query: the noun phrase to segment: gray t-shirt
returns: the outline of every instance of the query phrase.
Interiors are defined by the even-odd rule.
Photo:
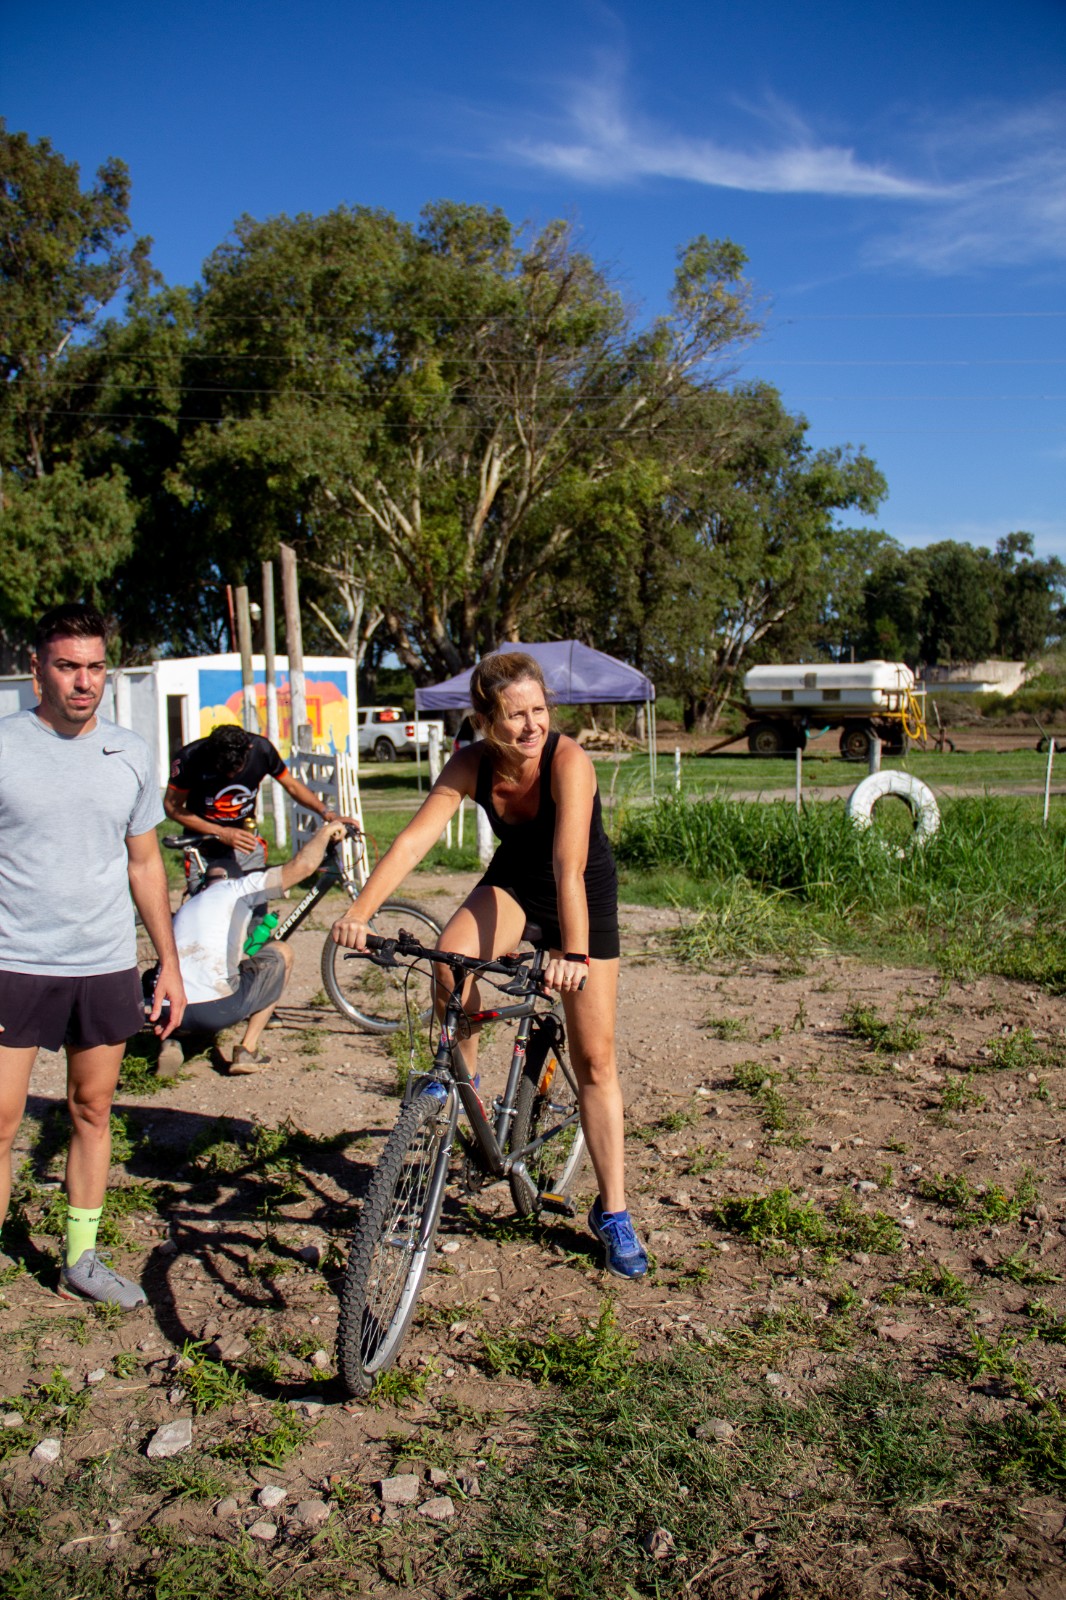
[[[59,734],[30,710],[0,719],[0,969],[35,974],[90,975],[126,970],[136,965],[136,934],[128,881],[126,838],[150,832],[164,817],[150,750],[142,737],[99,716],[92,731],[74,737]]]

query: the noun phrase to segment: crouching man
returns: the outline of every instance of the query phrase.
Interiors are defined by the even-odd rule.
[[[328,844],[346,833],[343,821],[325,824],[286,865],[244,874],[234,862],[216,862],[207,867],[205,888],[182,905],[174,917],[174,934],[187,1001],[181,1034],[214,1034],[245,1021],[245,1034],[232,1051],[229,1074],[242,1075],[256,1072],[269,1064],[269,1057],[259,1050],[259,1039],[287,985],[293,958],[291,945],[269,938],[255,954],[245,954],[245,945],[266,909],[266,902],[306,878],[321,865]],[[165,1041],[159,1059],[159,1072],[166,1075],[179,1069],[184,1055],[178,1038]]]

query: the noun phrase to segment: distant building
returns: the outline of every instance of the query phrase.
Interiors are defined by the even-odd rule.
[[[110,669],[101,714],[141,734],[154,752],[160,786],[167,782],[172,756],[182,745],[209,733],[217,723],[241,724],[242,688],[240,656],[236,653],[195,658],[169,658],[141,667]],[[347,752],[356,722],[355,667],[351,658],[305,657],[307,714],[315,750]],[[29,674],[0,677],[0,716],[37,704]],[[291,724],[287,656],[276,657],[280,753],[287,758],[291,749]],[[266,734],[265,664],[263,656],[252,657],[259,731]]]
[[[999,660],[986,660],[977,662],[958,663],[950,666],[926,666],[918,686],[931,694],[935,690],[977,694],[998,694],[1005,697],[1013,694],[1023,687],[1032,670],[1026,662]]]

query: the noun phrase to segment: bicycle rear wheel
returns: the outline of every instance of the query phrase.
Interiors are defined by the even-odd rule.
[[[337,1343],[338,1371],[350,1395],[368,1395],[378,1375],[394,1363],[413,1315],[430,1260],[444,1195],[443,1182],[433,1194],[433,1178],[440,1157],[454,1130],[454,1119],[438,1097],[423,1092],[402,1112],[380,1158],[351,1241],[341,1296]]]
[[[405,968],[393,970],[382,968],[364,958],[346,959],[349,953],[327,934],[321,957],[321,975],[325,989],[335,1007],[358,1026],[375,1033],[389,1034],[406,1023],[408,999],[421,1022],[427,1021],[432,1011],[429,976],[424,974]],[[394,899],[386,902],[370,922],[371,932],[384,937],[395,937],[402,928],[409,931],[424,944],[434,945],[443,930],[428,912],[406,900]]]
[[[561,1018],[554,1015],[549,1023],[535,1030],[529,1043],[525,1068],[518,1088],[509,1149],[516,1152],[573,1116],[578,1110],[577,1086],[568,1058]],[[530,1182],[515,1173],[508,1178],[513,1201],[519,1216],[532,1216],[540,1210],[540,1194],[566,1194],[583,1163],[586,1146],[579,1121],[551,1138],[524,1161]]]

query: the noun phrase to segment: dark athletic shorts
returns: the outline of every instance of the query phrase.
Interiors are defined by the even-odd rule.
[[[281,950],[274,941],[253,957],[246,957],[239,965],[239,985],[231,995],[189,1005],[184,1012],[180,1033],[214,1033],[243,1021],[277,1001],[283,992],[287,971]]]
[[[132,968],[126,971],[88,976],[46,975],[0,971],[0,1046],[12,1048],[42,1047],[55,1051],[64,1045],[79,1049],[122,1043],[141,1030],[145,1022],[139,970]]]
[[[544,948],[563,952],[561,929],[556,918],[545,914],[528,901],[516,887],[494,881],[490,869],[476,887],[489,886],[499,888],[517,903],[526,915],[527,921],[538,926],[543,936],[539,943]],[[597,916],[590,913],[587,953],[593,959],[602,960],[617,959],[620,955],[620,936],[617,911]]]

